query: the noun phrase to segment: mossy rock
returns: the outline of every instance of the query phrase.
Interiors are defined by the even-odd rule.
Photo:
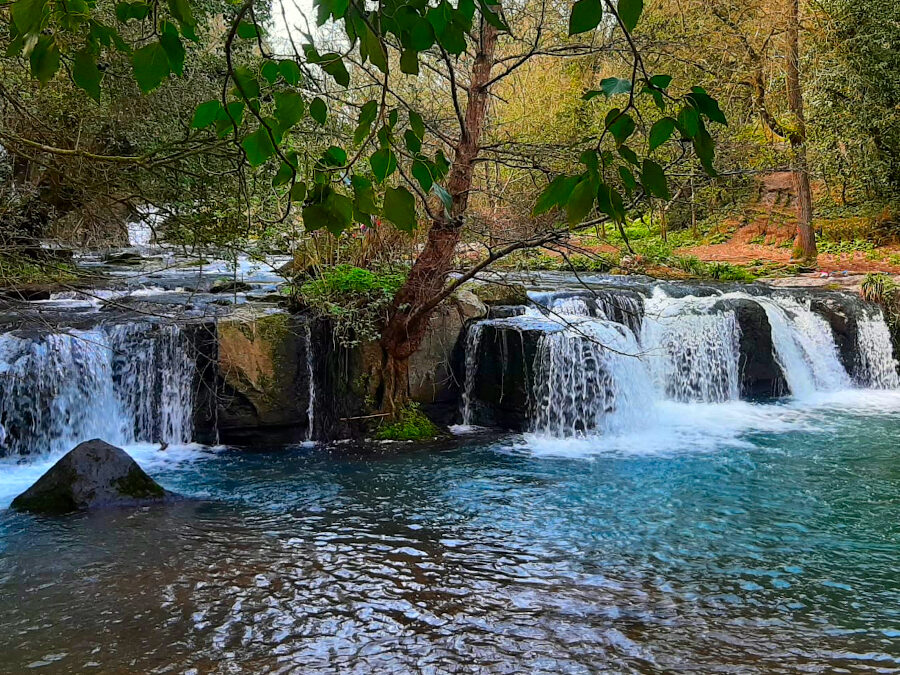
[[[419,408],[416,404],[410,404],[399,412],[394,421],[383,424],[377,431],[375,436],[378,440],[401,441],[421,441],[434,439],[441,435],[441,431]]]
[[[524,285],[516,283],[503,284],[495,283],[475,285],[470,289],[478,299],[488,306],[499,305],[523,305],[528,304],[528,296]]]
[[[141,506],[175,500],[178,496],[165,490],[144,472],[138,464],[123,450],[98,439],[94,439],[80,444],[64,456],[27,490],[13,500],[11,507],[16,510],[42,514],[61,514],[75,511],[118,506]]]

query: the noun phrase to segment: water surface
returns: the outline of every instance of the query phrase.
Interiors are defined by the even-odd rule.
[[[366,451],[349,446],[263,451],[129,448],[165,487],[199,499],[171,507],[114,511],[61,518],[38,518],[0,510],[0,671],[152,673],[199,672],[547,672],[900,672],[900,394],[845,392],[799,404],[666,404],[652,411],[654,427],[628,436],[563,441],[529,437],[461,436],[458,442],[421,450],[404,445]],[[0,504],[4,505],[47,466],[9,464],[0,468]]]

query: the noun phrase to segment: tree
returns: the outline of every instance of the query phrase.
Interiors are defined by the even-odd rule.
[[[274,218],[284,220],[299,205],[306,230],[325,229],[337,237],[355,222],[368,225],[377,216],[404,231],[413,231],[424,213],[424,244],[394,302],[382,334],[384,385],[382,389],[383,407],[393,411],[406,397],[406,363],[420,345],[431,311],[465,281],[511,252],[564,239],[573,228],[603,220],[623,226],[628,208],[647,196],[670,199],[666,168],[693,149],[704,168],[712,175],[714,150],[708,123],[727,123],[716,101],[701,87],[677,91],[668,74],[649,72],[633,36],[643,10],[643,0],[578,0],[564,18],[561,33],[551,4],[542,0],[504,7],[494,0],[437,0],[385,0],[373,8],[357,0],[316,0],[318,22],[344,29],[330,51],[320,52],[309,30],[302,32],[302,42],[290,36],[291,55],[277,56],[265,39],[265,22],[251,0],[246,1],[229,16],[224,43],[225,74],[219,96],[198,105],[190,125],[196,133],[230,141],[244,160],[241,168],[256,179],[268,175],[283,205]],[[542,230],[494,248],[448,284],[471,200],[476,165],[485,161],[502,161],[502,151],[483,152],[483,133],[498,84],[534,59],[552,60],[590,53],[599,47],[623,54],[627,77],[605,77],[583,100],[612,100],[598,131],[569,148],[579,159],[579,170],[553,177],[536,200],[535,216],[552,211],[565,214]],[[116,24],[103,23],[86,3],[72,19],[64,0],[15,0],[8,11],[12,53],[27,57],[33,77],[49,82],[64,63],[74,82],[97,100],[104,76],[99,64],[112,52],[128,56],[138,87],[149,93],[184,67],[184,41],[199,41],[194,10],[185,0],[122,2],[115,6]],[[447,95],[457,128],[452,134],[406,99],[399,83],[416,76],[436,82]],[[297,138],[306,119],[323,127],[334,119],[347,126],[355,115],[353,135],[312,157]],[[144,27],[131,45],[116,30],[133,21]],[[666,160],[659,154],[666,145],[674,148]]]

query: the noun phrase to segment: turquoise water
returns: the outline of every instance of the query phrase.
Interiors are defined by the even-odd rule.
[[[230,450],[129,448],[166,487],[198,499],[174,506],[45,519],[0,511],[0,671],[105,672],[530,672],[899,672],[900,653],[900,394],[846,392],[800,405],[674,405],[647,412],[653,423],[640,435],[572,441],[471,434],[425,450],[403,445],[364,450],[349,445],[252,453]],[[45,466],[0,466],[0,500],[3,505]]]

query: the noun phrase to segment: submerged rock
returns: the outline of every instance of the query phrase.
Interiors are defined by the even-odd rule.
[[[58,514],[104,507],[137,506],[166,502],[178,498],[175,494],[165,490],[144,472],[138,464],[123,450],[97,438],[80,444],[64,456],[27,490],[13,500],[11,507],[16,510],[48,514]]]
[[[252,285],[242,281],[224,280],[214,284],[210,289],[209,292],[213,294],[228,293],[245,293],[253,289]]]

